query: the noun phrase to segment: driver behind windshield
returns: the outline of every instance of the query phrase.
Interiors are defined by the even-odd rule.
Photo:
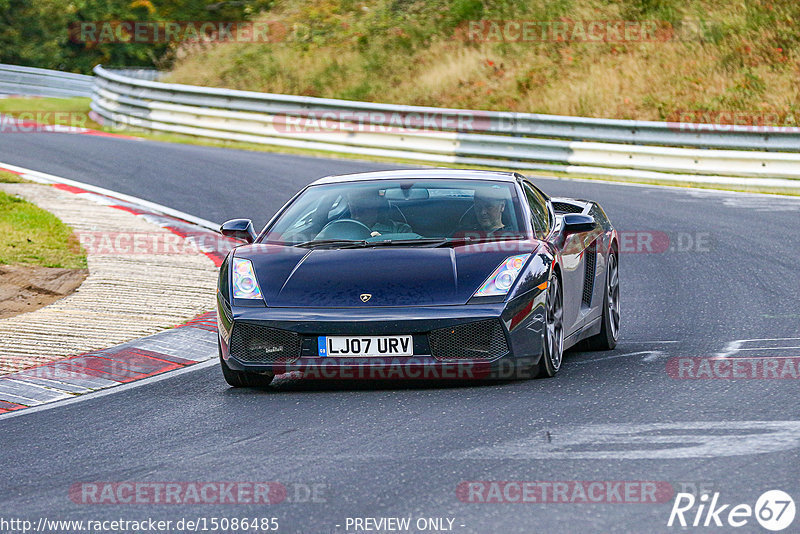
[[[407,223],[397,221],[390,218],[390,207],[388,201],[375,190],[357,190],[346,194],[351,218],[363,224],[369,228],[371,237],[376,237],[384,234],[403,233],[412,233],[413,231]]]
[[[492,236],[498,233],[508,232],[512,230],[503,222],[503,216],[506,206],[506,197],[502,188],[498,187],[484,187],[475,190],[471,217],[467,218],[456,231],[456,235],[472,232],[478,232],[483,235]]]

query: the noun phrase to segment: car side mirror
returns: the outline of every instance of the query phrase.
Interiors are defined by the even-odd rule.
[[[573,214],[564,214],[563,219],[564,229],[565,233],[576,233],[592,231],[597,227],[597,224],[591,215],[579,214]]]
[[[233,219],[228,221],[227,221],[221,226],[220,231],[224,236],[241,240],[249,243],[253,243],[257,236],[252,223],[251,219]]]

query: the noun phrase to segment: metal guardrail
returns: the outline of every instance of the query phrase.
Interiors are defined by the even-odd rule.
[[[145,99],[195,106],[275,114],[305,110],[316,111],[383,113],[387,120],[393,115],[403,116],[425,114],[451,119],[452,129],[457,131],[458,119],[465,117],[474,119],[470,129],[474,133],[484,133],[588,141],[666,146],[777,151],[800,151],[800,128],[782,127],[770,128],[770,132],[754,132],[752,127],[738,125],[723,129],[719,125],[588,118],[525,113],[480,111],[374,103],[265,93],[162,83],[139,83],[99,66],[94,71],[108,88],[119,88],[124,95],[138,89],[138,96]]]
[[[93,77],[84,75],[63,72],[52,70],[4,64],[0,64],[0,94],[15,94],[31,96],[62,97],[71,97],[75,96],[88,97],[92,94]]]
[[[0,92],[49,96],[92,96],[91,108],[100,119],[119,125],[218,139],[363,155],[391,157],[431,163],[483,165],[510,168],[654,178],[663,177],[685,181],[704,174],[709,182],[720,176],[746,183],[757,177],[762,184],[800,178],[800,132],[795,128],[771,128],[764,133],[745,126],[732,126],[721,132],[720,126],[642,121],[598,119],[524,113],[479,111],[374,103],[263,93],[157,82],[158,72],[147,69],[107,69],[97,65],[94,77],[0,64]]]
[[[109,72],[125,77],[154,81],[158,81],[163,73],[154,68],[138,67],[120,67],[116,68],[105,69]]]
[[[359,102],[182,85],[132,78],[97,66],[92,109],[102,117],[114,123],[154,130],[220,139],[366,155],[394,157],[418,161],[607,174],[615,170],[625,170],[624,175],[653,177],[664,173],[800,179],[800,132],[793,128],[776,128],[765,134],[739,125],[721,133],[718,126],[641,121],[596,119],[533,114],[478,111]]]

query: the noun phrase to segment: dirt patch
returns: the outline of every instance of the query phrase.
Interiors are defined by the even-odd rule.
[[[0,265],[0,319],[32,311],[48,305],[72,293],[81,285],[88,275],[88,269],[77,269],[55,268],[26,265]]]

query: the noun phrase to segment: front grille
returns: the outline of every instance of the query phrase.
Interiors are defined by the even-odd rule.
[[[230,340],[230,354],[242,362],[267,363],[292,363],[300,357],[301,343],[301,336],[294,332],[252,324],[236,322],[234,325]]]
[[[552,204],[555,211],[559,213],[581,213],[584,211],[584,207],[578,206],[570,203],[562,202],[553,202]]]
[[[585,306],[590,306],[592,301],[593,288],[595,276],[596,262],[596,242],[593,242],[585,251],[585,272],[582,301]]]
[[[496,319],[489,319],[460,325],[453,327],[430,331],[429,340],[432,356],[438,360],[444,361],[465,360],[492,360],[505,355],[509,352],[507,342],[501,322]]]

